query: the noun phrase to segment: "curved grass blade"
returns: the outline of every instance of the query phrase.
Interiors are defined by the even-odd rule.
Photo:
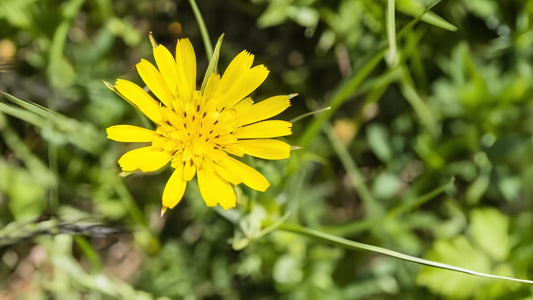
[[[484,273],[433,261],[428,260],[412,256],[395,251],[380,247],[350,240],[324,233],[320,231],[307,228],[294,224],[283,224],[278,227],[278,229],[311,237],[342,247],[353,250],[362,250],[381,254],[403,260],[419,264],[442,269],[469,274],[471,275],[490,278],[533,284],[533,281],[529,280],[515,278]]]

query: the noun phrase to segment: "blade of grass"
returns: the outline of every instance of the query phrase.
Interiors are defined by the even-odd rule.
[[[148,225],[147,221],[142,211],[129,192],[123,180],[118,177],[114,177],[115,182],[114,184],[115,190],[119,198],[128,209],[130,215],[135,224],[143,227],[147,227]]]
[[[70,142],[83,149],[91,153],[97,153],[104,141],[103,137],[91,123],[82,123],[75,119],[69,118],[59,113],[32,102],[21,100],[7,93],[1,92],[7,99],[20,107],[20,108],[0,102],[0,111],[32,124],[39,128],[52,131],[60,135]]]
[[[195,0],[189,0],[190,5],[192,9],[198,24],[201,34],[205,48],[208,60],[211,60],[211,58],[213,54],[213,49],[207,29],[207,28],[204,21],[200,11],[197,5]]]
[[[101,271],[102,269],[102,264],[98,254],[84,236],[77,235],[75,236],[74,237],[74,241],[81,250],[91,265],[93,270],[97,272]]]
[[[45,221],[34,222],[34,220],[26,221],[14,221],[5,225],[0,228],[0,249],[3,247],[15,244],[23,240],[28,239],[34,238],[37,236],[45,234],[54,234],[58,232],[58,226],[59,222],[55,219],[43,220]]]
[[[6,104],[2,102],[0,102],[0,112],[4,113],[11,116],[19,119],[36,126],[42,126],[42,125],[45,120],[37,115],[29,111],[9,105]]]
[[[55,177],[59,178],[58,167],[58,153],[57,145],[53,143],[48,143],[48,164],[49,170],[53,173]],[[54,184],[50,185],[49,189],[48,198],[48,210],[52,213],[56,212],[59,204],[58,185],[58,180]]]
[[[420,121],[428,130],[434,137],[438,132],[437,119],[429,107],[426,103],[418,93],[411,78],[408,68],[404,66],[403,68],[402,66],[403,74],[402,78],[400,82],[401,86],[401,91],[406,100],[410,104]]]
[[[387,217],[395,217],[399,215],[410,211],[420,206],[433,199],[445,191],[449,189],[454,187],[455,178],[453,176],[448,182],[425,194],[417,198],[412,201],[408,201],[402,202],[402,204],[396,207],[387,213]]]
[[[57,179],[56,174],[52,173],[42,161],[36,156],[32,152],[28,146],[16,133],[10,126],[6,126],[0,129],[0,136],[2,137],[8,148],[12,149],[16,149],[16,151],[13,151],[13,155],[18,159],[23,162],[29,171],[37,178],[43,183],[48,186],[54,184]],[[0,118],[4,118],[3,114]]]
[[[282,224],[277,228],[280,230],[291,232],[313,238],[352,250],[361,250],[381,254],[406,261],[437,268],[483,277],[533,284],[533,281],[528,280],[490,274],[475,271],[442,263],[428,260],[412,256],[399,252],[376,246],[358,242],[346,239],[319,231],[294,224]]]
[[[422,17],[421,16],[421,21],[448,31],[457,31],[457,27],[438,15],[430,11],[426,11]],[[407,15],[414,16],[418,16],[420,13],[420,7],[398,7],[398,11],[400,11]]]
[[[61,21],[54,33],[51,43],[49,55],[49,62],[47,70],[48,77],[54,86],[60,87],[64,87],[70,84],[74,78],[74,71],[71,65],[68,63],[63,55],[63,51],[66,43],[68,34],[73,21],[80,10],[85,0],[71,0],[64,3],[61,8]]]
[[[306,113],[300,115],[290,120],[289,122],[294,123],[309,116],[316,115],[321,113],[327,110],[329,110],[332,108],[328,106],[328,107],[323,108]]]
[[[387,33],[389,45],[389,50],[387,55],[388,61],[391,67],[397,66],[399,59],[398,61],[397,47],[396,34],[395,11],[395,0],[388,0],[387,13]]]
[[[343,166],[346,170],[352,184],[361,198],[364,205],[367,215],[370,220],[374,220],[384,213],[381,206],[373,197],[365,182],[365,178],[344,146],[335,135],[331,126],[327,122],[324,126],[324,130]]]

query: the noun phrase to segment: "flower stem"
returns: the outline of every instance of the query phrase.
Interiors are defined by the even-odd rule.
[[[389,61],[391,67],[396,67],[398,63],[397,47],[396,34],[395,11],[395,0],[388,0],[387,13],[387,32],[389,47],[389,52],[387,53]]]
[[[205,47],[206,53],[208,60],[211,60],[211,58],[213,54],[213,49],[207,29],[207,28],[204,21],[200,11],[197,5],[195,0],[189,0],[192,9],[198,24]]]
[[[360,250],[372,252],[419,264],[468,274],[478,276],[512,281],[533,284],[533,281],[484,273],[479,272],[446,264],[419,258],[391,250],[380,247],[349,240],[308,228],[303,227],[295,224],[282,224],[277,228],[280,230],[291,232],[310,237],[352,250]]]
[[[355,163],[347,149],[334,134],[333,129],[330,124],[326,122],[324,125],[324,130],[333,147],[346,171],[352,184],[357,191],[362,200],[364,205],[370,219],[374,220],[383,215],[383,209],[373,197],[365,182],[365,179],[362,173]]]

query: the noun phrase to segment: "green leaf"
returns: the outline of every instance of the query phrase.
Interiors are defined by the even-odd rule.
[[[397,10],[403,13],[411,16],[416,18],[419,17],[423,21],[427,23],[446,30],[452,31],[456,31],[457,27],[447,21],[443,18],[436,14],[426,9],[421,2],[414,0],[398,0],[397,3]]]
[[[270,4],[260,17],[258,18],[257,23],[260,28],[264,28],[278,25],[284,22],[288,17],[288,11],[291,6],[290,5],[289,1],[285,1],[274,1],[270,2]]]
[[[9,210],[16,220],[37,218],[42,213],[46,207],[46,200],[47,186],[37,180],[31,173],[26,170],[17,168],[11,168],[3,170],[2,175],[8,175],[3,179],[6,180],[8,201]],[[1,172],[3,168],[8,168],[7,164],[0,167]]]
[[[0,19],[5,19],[8,23],[10,25],[18,27],[25,29],[30,29],[34,20],[32,20],[32,12],[31,8],[36,5],[37,0],[4,0],[0,2]]]
[[[273,271],[273,278],[276,283],[285,285],[298,284],[303,278],[303,271],[300,262],[294,255],[286,254],[279,257],[274,266]]]
[[[495,261],[502,261],[508,258],[509,251],[509,237],[508,233],[509,225],[509,217],[505,215],[493,208],[484,208],[472,211],[471,216],[471,220],[470,233],[475,243]]]
[[[372,188],[372,192],[377,198],[382,199],[389,199],[397,194],[402,185],[401,181],[396,175],[386,172],[381,172],[374,180]]]
[[[427,23],[446,30],[451,31],[457,31],[458,28],[454,25],[450,23],[438,15],[432,12],[426,12],[421,18],[421,20]]]
[[[47,74],[51,82],[54,87],[65,88],[73,84],[76,77],[76,73],[73,66],[67,59],[64,54],[64,51],[69,31],[76,16],[84,3],[84,0],[71,0],[65,2],[61,7],[61,11],[62,15],[61,22],[56,28],[52,38],[49,56],[49,62],[47,70]]]
[[[298,7],[292,6],[287,9],[287,13],[289,17],[302,27],[315,28],[317,25],[320,17],[318,11],[314,8],[302,6]]]
[[[477,252],[465,238],[461,236],[451,241],[439,241],[428,255],[432,259],[424,259],[416,257],[399,252],[376,246],[359,242],[349,240],[313,229],[307,228],[294,224],[281,224],[278,229],[310,237],[352,250],[360,250],[372,252],[431,267],[436,268],[435,270],[430,269],[426,269],[429,273],[428,278],[423,278],[421,283],[435,284],[435,289],[441,290],[437,283],[442,286],[442,278],[435,280],[431,280],[434,271],[440,269],[458,272],[481,277],[533,284],[533,281],[498,275],[487,273],[490,268],[490,262],[487,256]],[[477,269],[483,271],[475,271],[471,269],[463,267],[459,267],[449,264],[436,261],[436,259],[441,261],[446,260],[465,266],[472,266]],[[453,277],[459,275],[450,273]],[[464,277],[470,279],[477,277]],[[477,278],[479,281],[483,278]]]
[[[423,267],[417,278],[417,283],[429,288],[433,292],[455,299],[462,299],[472,297],[478,289],[488,283],[487,279],[438,269],[429,267]],[[460,236],[450,241],[444,240],[437,241],[430,252],[426,255],[426,259],[431,260],[444,262],[448,264],[456,265],[486,273],[491,271],[490,259],[482,252],[476,250],[464,236]]]
[[[2,93],[7,99],[19,106],[19,107],[0,102],[0,111],[32,124],[37,127],[41,128],[43,137],[50,141],[59,143],[67,141],[91,153],[97,153],[99,149],[103,146],[104,140],[104,133],[100,134],[92,124],[88,123],[82,123],[74,119],[69,118],[63,115],[37,104],[19,99],[6,93]]]
[[[385,126],[381,124],[370,124],[366,130],[367,141],[369,146],[372,150],[375,155],[383,162],[387,162],[391,159],[393,154],[391,149],[389,132]]]
[[[201,92],[203,93],[210,75],[214,73],[217,74],[218,72],[217,68],[220,52],[221,45],[223,40],[224,34],[222,34],[219,38],[216,45],[214,50],[203,80],[201,88]]]

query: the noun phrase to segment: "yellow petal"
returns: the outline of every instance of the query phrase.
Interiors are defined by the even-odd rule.
[[[196,60],[195,53],[193,47],[188,38],[183,39],[178,39],[176,47],[176,60],[178,81],[178,96],[181,101],[187,101],[191,99],[194,91],[196,90]]]
[[[243,99],[238,103],[233,106],[232,108],[235,112],[235,114],[234,118],[237,119],[241,119],[246,115],[247,115],[253,105],[253,101],[250,97],[246,97],[248,98]]]
[[[277,115],[282,112],[290,106],[290,101],[288,95],[281,95],[277,96],[271,97],[258,103],[254,104],[244,117],[241,124],[248,124],[264,120]]]
[[[239,185],[237,184],[243,183],[241,177],[236,173],[231,170],[231,168],[224,164],[224,160],[225,162],[229,156],[225,151],[219,150],[210,151],[207,155],[214,163],[213,165],[216,173],[224,179],[234,185]]]
[[[162,124],[162,117],[159,104],[147,93],[140,87],[132,82],[126,80],[118,79],[116,82],[114,87],[118,94],[128,101],[131,104],[138,109],[150,119],[154,122],[158,124]]]
[[[260,173],[251,167],[227,155],[225,160],[221,161],[221,165],[223,165],[224,169],[232,173],[236,177],[240,178],[244,184],[253,189],[264,192],[270,185],[266,178]]]
[[[215,164],[215,170],[217,174],[227,181],[234,185],[238,185],[238,184],[242,183],[242,179],[239,174],[238,174],[226,166],[229,164],[224,164],[221,162]]]
[[[238,128],[235,133],[235,136],[240,139],[249,138],[270,138],[291,135],[292,133],[291,131],[292,123],[286,121],[278,120],[270,120],[266,121],[260,122]]]
[[[239,144],[235,143],[231,144],[229,144],[224,147],[224,151],[226,151],[226,152],[239,157],[243,157],[244,156],[244,152],[242,148]]]
[[[162,200],[162,204],[164,208],[173,208],[179,203],[182,198],[185,191],[186,186],[187,182],[183,178],[182,174],[183,174],[182,168],[177,168],[172,174],[167,183],[163,192]]]
[[[154,131],[140,127],[129,125],[117,125],[106,128],[107,138],[115,141],[122,142],[151,142],[153,137],[156,133]]]
[[[176,129],[182,130],[185,129],[184,126],[184,121],[182,117],[182,114],[177,113],[176,110],[173,110],[166,107],[161,107],[160,110],[162,116],[162,120],[167,121]]]
[[[220,80],[220,75],[218,74],[213,73],[209,76],[204,92],[204,99],[209,100],[214,96]]]
[[[244,98],[261,85],[268,75],[269,71],[264,65],[260,65],[250,68],[253,62],[254,56],[246,51],[241,51],[232,61],[224,73],[220,81],[217,93],[222,99],[219,108],[226,107],[230,107],[237,103]]]
[[[273,160],[289,158],[290,154],[290,145],[284,142],[278,140],[270,139],[253,139],[251,140],[241,140],[234,144],[233,145],[237,150],[249,155],[265,159],[269,159]]]
[[[219,203],[225,210],[236,206],[236,197],[235,192],[231,184],[224,180],[215,173],[213,163],[205,160],[203,166],[197,170],[199,188],[202,196],[207,206],[215,206]]]
[[[173,97],[171,92],[165,81],[158,70],[151,63],[144,59],[141,59],[141,62],[137,63],[136,67],[139,74],[144,82],[152,92],[164,105],[168,107],[172,107]]]
[[[254,56],[245,50],[237,55],[230,63],[226,69],[222,77],[219,87],[219,92],[226,92],[230,89],[230,85],[235,82],[241,77],[243,73],[250,69],[253,63]]]
[[[123,171],[128,172],[139,170],[143,172],[149,172],[157,170],[167,164],[170,159],[171,155],[167,152],[157,150],[150,146],[144,147],[135,149],[125,153],[118,161],[120,166]]]
[[[194,164],[192,159],[185,163],[184,164],[183,169],[184,167],[183,175],[183,179],[186,181],[191,181],[194,176],[196,171],[196,167]]]
[[[153,49],[154,57],[156,61],[159,70],[164,80],[170,91],[175,96],[177,92],[177,87],[178,79],[177,72],[176,63],[173,56],[167,48],[161,45],[159,45]]]

